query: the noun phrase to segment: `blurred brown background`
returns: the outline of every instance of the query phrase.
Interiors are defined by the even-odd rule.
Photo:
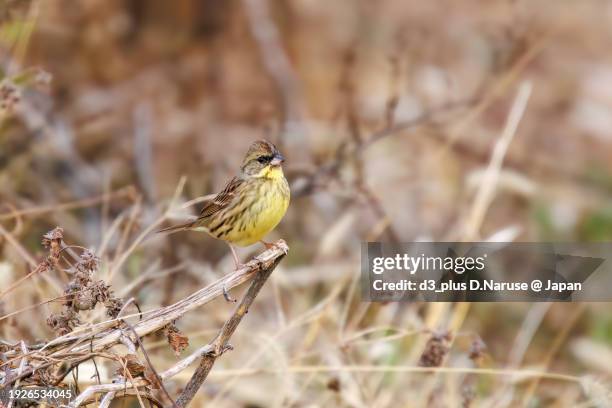
[[[127,249],[131,254],[110,283],[121,296],[136,296],[143,310],[172,303],[232,268],[226,246],[197,232],[147,240],[130,250],[139,233],[165,211],[183,175],[186,181],[177,200],[181,203],[219,190],[236,171],[249,142],[262,137],[275,142],[288,158],[285,171],[294,193],[288,214],[272,236],[284,238],[292,248],[232,340],[236,349],[220,358],[196,403],[218,406],[453,406],[517,406],[527,398],[530,406],[610,406],[612,315],[608,304],[367,304],[359,301],[359,242],[366,240],[606,241],[612,239],[612,3],[605,1],[437,1],[203,0],[149,1],[139,0],[35,1],[7,0],[0,2],[0,61],[2,65],[0,152],[0,222],[34,256],[40,255],[39,236],[57,224],[65,228],[67,241],[94,249],[102,259],[101,279]],[[431,344],[432,332],[450,330],[445,367],[488,367],[499,371],[489,375],[411,373]],[[232,309],[221,299],[177,323],[195,347],[207,342]],[[11,341],[53,337],[41,316],[55,309],[51,304],[0,322],[0,336]],[[25,286],[0,303],[0,316],[58,295],[39,277],[36,288]],[[0,238],[0,285],[6,285],[27,273],[24,253]],[[497,172],[491,158],[513,108],[525,108]],[[508,380],[511,370],[532,368],[569,375],[569,380]],[[150,342],[155,365],[168,366],[176,359],[159,338]],[[488,347],[482,360],[468,357],[477,338]],[[14,218],[14,209],[39,209]],[[244,258],[260,250],[254,247],[239,252]],[[521,85],[527,90],[523,101],[516,95]],[[177,391],[189,375],[172,385]],[[150,278],[131,286],[143,274]]]

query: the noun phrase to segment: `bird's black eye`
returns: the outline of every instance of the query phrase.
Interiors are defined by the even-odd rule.
[[[261,156],[257,158],[257,161],[262,164],[268,164],[266,163],[270,162],[271,158],[267,156]]]

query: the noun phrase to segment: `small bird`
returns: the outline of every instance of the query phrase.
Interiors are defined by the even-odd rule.
[[[253,142],[248,150],[240,168],[240,174],[229,181],[223,190],[203,207],[197,220],[163,229],[157,232],[176,232],[184,230],[203,231],[216,238],[227,242],[231,250],[237,269],[243,266],[238,257],[233,245],[248,246],[260,241],[269,249],[275,245],[262,240],[264,236],[274,229],[285,215],[290,201],[290,189],[282,169],[282,164],[285,160],[274,144],[264,140]]]

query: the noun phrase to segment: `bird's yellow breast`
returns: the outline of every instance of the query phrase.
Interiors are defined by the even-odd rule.
[[[284,177],[282,171],[276,173],[277,169],[272,169],[267,177],[262,177],[256,186],[257,192],[253,201],[246,209],[240,221],[236,223],[238,226],[228,233],[225,239],[239,246],[247,246],[257,242],[275,228],[284,216],[287,210],[290,199],[290,193],[287,181]],[[278,173],[281,177],[275,177]]]

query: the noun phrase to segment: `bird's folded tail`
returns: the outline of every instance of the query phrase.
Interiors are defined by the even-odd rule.
[[[164,228],[156,231],[158,233],[165,233],[170,234],[181,231],[187,230],[193,227],[195,223],[196,222],[193,221],[189,222]]]

